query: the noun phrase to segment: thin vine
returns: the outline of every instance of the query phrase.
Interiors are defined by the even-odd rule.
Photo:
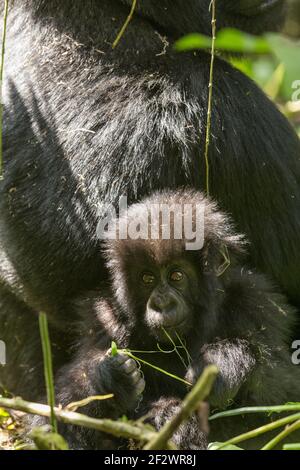
[[[174,349],[166,351],[161,348],[159,344],[157,344],[158,350],[156,351],[145,351],[125,349],[119,349],[117,345],[114,341],[111,344],[110,352],[111,356],[115,356],[120,353],[121,354],[125,354],[129,357],[133,359],[139,364],[140,368],[142,364],[154,369],[159,372],[187,385],[188,386],[192,386],[192,383],[155,365],[136,356],[135,353],[150,354],[157,353],[170,354],[175,352],[179,357],[185,368],[188,367],[181,355],[178,349],[183,349],[186,353],[189,361],[190,356],[188,352],[181,339],[180,340],[181,345],[176,345],[168,333],[163,329],[164,332],[170,341]],[[179,337],[178,333],[177,335],[178,339]]]
[[[131,10],[126,20],[112,45],[113,50],[115,48],[116,48],[124,34],[127,28],[133,17],[134,13],[136,9],[137,4],[137,0],[133,0]]]
[[[210,172],[209,153],[209,149],[211,133],[211,119],[212,111],[213,89],[214,63],[215,55],[216,28],[216,0],[212,0],[210,6],[212,18],[211,25],[212,23],[212,33],[211,56],[210,70],[209,83],[209,92],[208,101],[207,120],[206,130],[205,149],[205,154],[206,176],[206,192],[209,197],[210,193]]]
[[[172,345],[173,345],[175,353],[176,353],[184,367],[186,370],[188,367],[188,366],[184,359],[178,350],[178,348],[175,343],[170,334],[162,327],[162,329],[164,333]]]
[[[193,384],[184,379],[161,368],[138,357],[133,354],[128,350],[124,349],[126,350],[120,350],[119,352],[127,355],[139,363],[143,364],[153,369],[178,381],[188,386],[192,386]]]
[[[0,75],[0,179],[4,178],[3,177],[3,139],[2,135],[3,129],[3,82],[4,66],[5,48],[6,42],[7,22],[8,12],[9,0],[5,0],[4,7],[3,27],[2,40],[1,54]]]

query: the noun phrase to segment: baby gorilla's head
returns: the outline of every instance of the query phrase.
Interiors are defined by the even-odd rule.
[[[229,220],[217,209],[215,204],[198,192],[189,190],[157,193],[141,202],[130,207],[125,215],[121,216],[113,226],[116,230],[114,238],[110,232],[110,239],[105,242],[105,250],[108,267],[110,271],[115,298],[120,310],[131,320],[133,319],[150,335],[161,342],[169,342],[179,336],[184,339],[195,328],[206,336],[208,332],[214,325],[214,306],[223,298],[222,281],[232,266],[236,254],[242,252],[242,237],[234,233]]]

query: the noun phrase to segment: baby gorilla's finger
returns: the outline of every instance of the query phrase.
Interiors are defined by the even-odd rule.
[[[145,388],[145,380],[142,378],[140,378],[140,379],[136,386],[136,391],[137,395],[141,395],[143,392]]]
[[[137,363],[132,359],[127,357],[127,359],[124,363],[123,366],[123,370],[128,374],[132,373],[137,367]]]
[[[116,362],[120,365],[121,365],[125,364],[128,359],[128,356],[122,353],[119,353],[116,357],[115,355]]]
[[[141,378],[141,372],[139,370],[135,370],[131,375],[131,377],[133,384],[137,384]]]

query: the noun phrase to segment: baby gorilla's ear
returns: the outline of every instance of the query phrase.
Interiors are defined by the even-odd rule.
[[[208,247],[208,252],[207,259],[211,258],[210,259],[210,264],[211,262],[210,268],[216,275],[218,277],[222,276],[229,268],[236,264],[238,256],[236,252],[228,247],[228,245],[224,244],[219,245],[212,245]]]
[[[213,203],[207,203],[206,208],[204,222],[204,245],[201,254],[203,264],[206,271],[214,272],[217,276],[221,276],[231,267],[235,266],[237,262],[241,260],[246,253],[247,242],[244,236],[235,232],[233,225],[229,217],[217,209],[217,206]]]

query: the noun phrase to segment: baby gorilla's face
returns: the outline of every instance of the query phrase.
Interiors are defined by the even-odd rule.
[[[197,274],[193,266],[185,262],[178,261],[168,265],[158,266],[143,270],[139,274],[138,278],[140,293],[144,297],[145,313],[144,321],[155,338],[162,342],[169,343],[171,338],[175,339],[177,335],[184,338],[191,328],[193,323],[193,291],[197,282]]]

